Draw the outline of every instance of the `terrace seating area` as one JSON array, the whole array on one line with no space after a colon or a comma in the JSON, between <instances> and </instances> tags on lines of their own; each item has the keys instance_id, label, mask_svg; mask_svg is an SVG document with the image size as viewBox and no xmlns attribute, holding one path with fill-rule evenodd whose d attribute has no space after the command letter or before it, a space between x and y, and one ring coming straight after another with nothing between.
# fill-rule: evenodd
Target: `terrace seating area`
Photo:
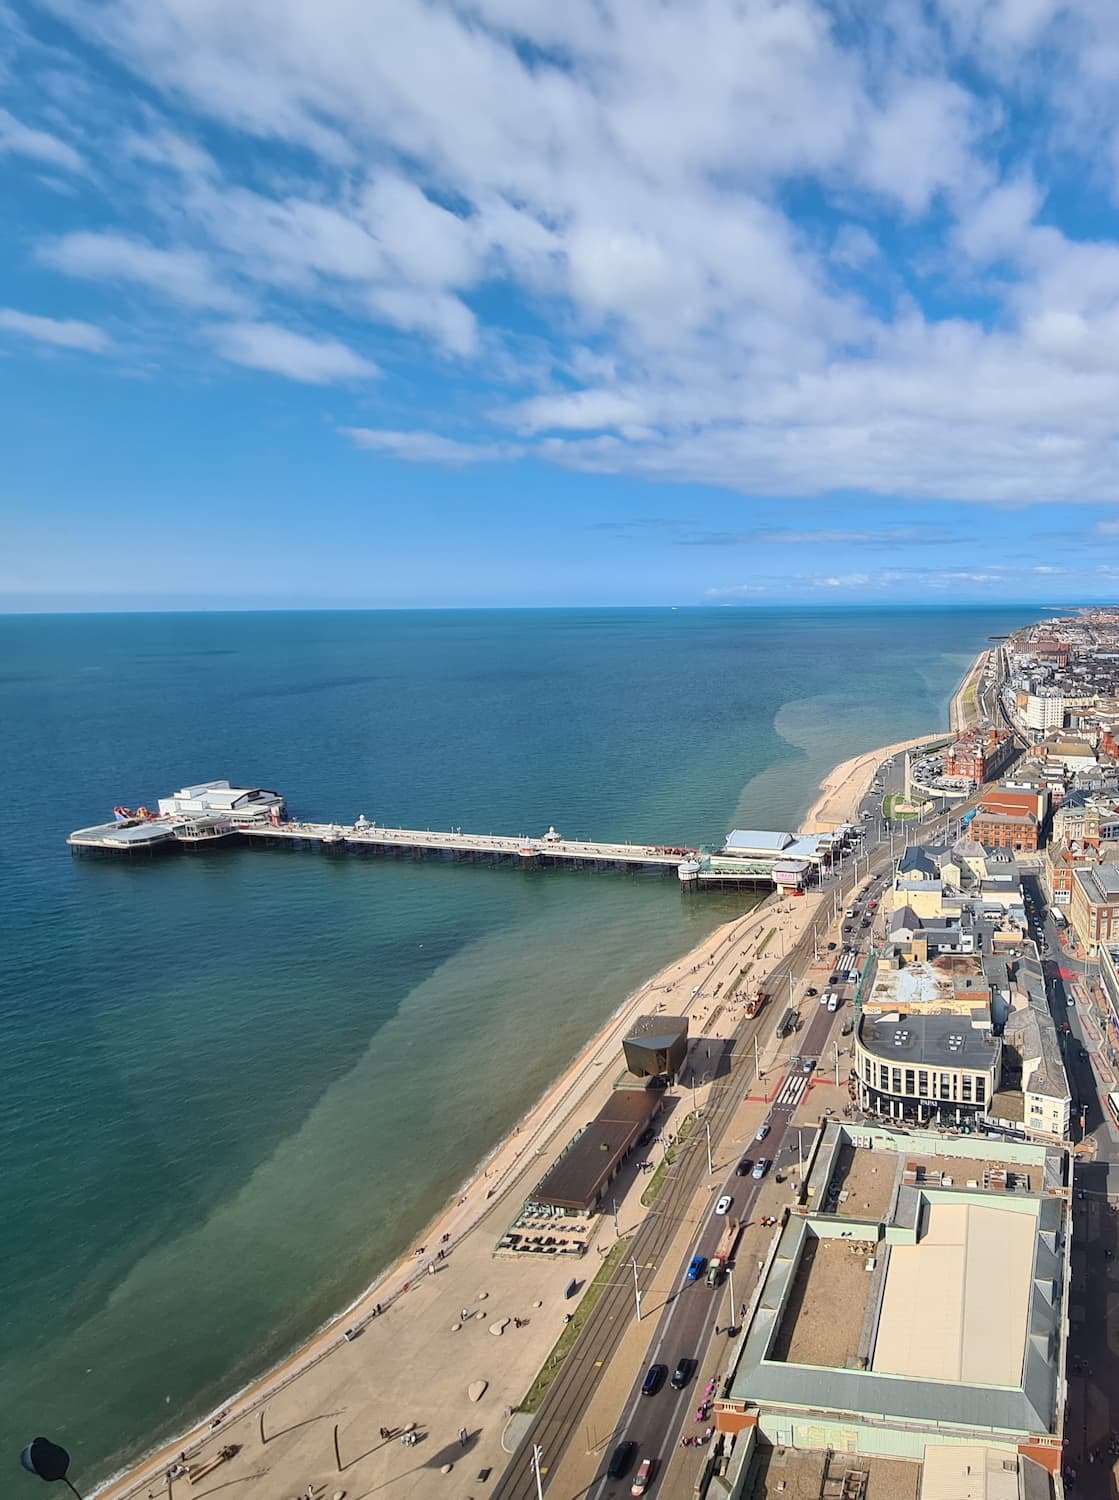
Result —
<instances>
[{"instance_id":1,"label":"terrace seating area","mask_svg":"<svg viewBox=\"0 0 1119 1500\"><path fill-rule=\"evenodd\" d=\"M499 1252L582 1256L586 1250L588 1238L594 1226L586 1221L575 1221L567 1216L556 1215L544 1217L519 1217L501 1239L496 1247Z\"/></svg>"}]
</instances>

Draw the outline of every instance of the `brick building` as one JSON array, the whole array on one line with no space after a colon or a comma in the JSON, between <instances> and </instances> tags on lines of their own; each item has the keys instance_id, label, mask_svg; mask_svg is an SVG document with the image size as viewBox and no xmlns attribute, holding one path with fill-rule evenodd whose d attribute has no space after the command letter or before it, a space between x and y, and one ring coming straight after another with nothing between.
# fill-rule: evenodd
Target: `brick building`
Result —
<instances>
[{"instance_id":1,"label":"brick building","mask_svg":"<svg viewBox=\"0 0 1119 1500\"><path fill-rule=\"evenodd\" d=\"M990 729L972 731L958 735L956 741L945 753L944 776L968 779L978 785L996 777L1014 754L1014 743L1008 732Z\"/></svg>"},{"instance_id":2,"label":"brick building","mask_svg":"<svg viewBox=\"0 0 1119 1500\"><path fill-rule=\"evenodd\" d=\"M1047 809L1047 793L1034 791L1016 791L1001 787L994 789L980 801L968 836L988 848L1009 848L1021 852L1036 852L1041 845L1042 827Z\"/></svg>"},{"instance_id":3,"label":"brick building","mask_svg":"<svg viewBox=\"0 0 1119 1500\"><path fill-rule=\"evenodd\" d=\"M1109 863L1075 868L1069 911L1069 919L1079 939L1090 956L1096 955L1101 945L1119 942L1119 865Z\"/></svg>"}]
</instances>

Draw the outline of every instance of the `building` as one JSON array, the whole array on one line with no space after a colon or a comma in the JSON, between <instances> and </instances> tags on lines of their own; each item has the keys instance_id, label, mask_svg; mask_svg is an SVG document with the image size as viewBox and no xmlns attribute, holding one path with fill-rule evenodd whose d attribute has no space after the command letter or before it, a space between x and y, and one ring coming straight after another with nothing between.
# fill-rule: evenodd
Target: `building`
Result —
<instances>
[{"instance_id":1,"label":"building","mask_svg":"<svg viewBox=\"0 0 1119 1500\"><path fill-rule=\"evenodd\" d=\"M1072 871L1072 886L1068 909L1069 920L1077 936L1090 956L1096 956L1101 945L1119 942L1119 864L1109 863L1074 867Z\"/></svg>"},{"instance_id":2,"label":"building","mask_svg":"<svg viewBox=\"0 0 1119 1500\"><path fill-rule=\"evenodd\" d=\"M232 787L228 780L215 780L184 788L169 797L159 799L158 808L160 817L204 817L217 815L231 818L235 821L256 821L282 816L285 810L284 798L276 792L258 788Z\"/></svg>"},{"instance_id":3,"label":"building","mask_svg":"<svg viewBox=\"0 0 1119 1500\"><path fill-rule=\"evenodd\" d=\"M888 1459L922 1466L906 1487L928 1500L1047 1500L1060 1492L1070 1304L1072 1161L1061 1147L828 1122L815 1140L802 1197L777 1226L758 1271L723 1396L713 1403L723 1495L738 1500L755 1493L758 1474L777 1462L790 1495L874 1495L874 1464ZM831 1489L820 1473L844 1480Z\"/></svg>"},{"instance_id":4,"label":"building","mask_svg":"<svg viewBox=\"0 0 1119 1500\"><path fill-rule=\"evenodd\" d=\"M688 1047L688 1017L658 1015L639 1016L623 1041L623 1051L628 1071L640 1078L674 1078L678 1075L687 1057Z\"/></svg>"},{"instance_id":5,"label":"building","mask_svg":"<svg viewBox=\"0 0 1119 1500\"><path fill-rule=\"evenodd\" d=\"M1064 695L1058 692L1040 694L1030 693L1018 693L1017 703L1021 720L1027 729L1039 733L1064 726L1065 702Z\"/></svg>"},{"instance_id":6,"label":"building","mask_svg":"<svg viewBox=\"0 0 1119 1500\"><path fill-rule=\"evenodd\" d=\"M960 778L978 785L995 778L1013 757L1015 748L1013 739L1008 732L994 729L977 729L958 735L945 754L944 778Z\"/></svg>"},{"instance_id":7,"label":"building","mask_svg":"<svg viewBox=\"0 0 1119 1500\"><path fill-rule=\"evenodd\" d=\"M1119 1060L1119 945L1105 944L1099 948L1099 989L1106 1011L1105 1053L1108 1061L1113 1065Z\"/></svg>"},{"instance_id":8,"label":"building","mask_svg":"<svg viewBox=\"0 0 1119 1500\"><path fill-rule=\"evenodd\" d=\"M895 1120L958 1126L986 1118L1001 1075L1001 1041L992 1035L987 1008L975 1014L865 1014L857 1029L854 1048L858 1103L862 1109Z\"/></svg>"},{"instance_id":9,"label":"building","mask_svg":"<svg viewBox=\"0 0 1119 1500\"><path fill-rule=\"evenodd\" d=\"M1036 852L1040 846L1041 830L1048 807L1048 793L1042 790L1011 789L1000 785L981 799L969 829L970 837L985 847L1013 849L1018 852Z\"/></svg>"},{"instance_id":10,"label":"building","mask_svg":"<svg viewBox=\"0 0 1119 1500\"><path fill-rule=\"evenodd\" d=\"M573 1140L534 1190L526 1206L578 1216L590 1216L601 1210L607 1189L662 1107L664 1095L660 1090L645 1088L616 1088L598 1113Z\"/></svg>"}]
</instances>

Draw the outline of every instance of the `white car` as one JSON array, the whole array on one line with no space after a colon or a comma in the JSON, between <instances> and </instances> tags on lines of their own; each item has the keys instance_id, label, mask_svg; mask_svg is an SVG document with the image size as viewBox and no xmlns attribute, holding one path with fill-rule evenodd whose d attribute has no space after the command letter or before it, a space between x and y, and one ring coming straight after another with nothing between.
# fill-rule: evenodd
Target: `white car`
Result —
<instances>
[{"instance_id":1,"label":"white car","mask_svg":"<svg viewBox=\"0 0 1119 1500\"><path fill-rule=\"evenodd\" d=\"M716 1203L714 1211L716 1215L723 1216L727 1214L731 1207L734 1199L729 1195L723 1195Z\"/></svg>"}]
</instances>

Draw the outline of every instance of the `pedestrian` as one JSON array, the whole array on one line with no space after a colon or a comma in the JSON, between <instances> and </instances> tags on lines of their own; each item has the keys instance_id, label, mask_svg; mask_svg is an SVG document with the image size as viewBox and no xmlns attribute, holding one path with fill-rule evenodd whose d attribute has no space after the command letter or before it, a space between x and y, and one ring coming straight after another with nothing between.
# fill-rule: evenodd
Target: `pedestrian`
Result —
<instances>
[{"instance_id":1,"label":"pedestrian","mask_svg":"<svg viewBox=\"0 0 1119 1500\"><path fill-rule=\"evenodd\" d=\"M463 1426L459 1431L458 1437L461 1446L465 1447L468 1439L467 1429Z\"/></svg>"},{"instance_id":2,"label":"pedestrian","mask_svg":"<svg viewBox=\"0 0 1119 1500\"><path fill-rule=\"evenodd\" d=\"M460 1311L460 1320L464 1321L468 1320L470 1316L470 1309L465 1307Z\"/></svg>"}]
</instances>

